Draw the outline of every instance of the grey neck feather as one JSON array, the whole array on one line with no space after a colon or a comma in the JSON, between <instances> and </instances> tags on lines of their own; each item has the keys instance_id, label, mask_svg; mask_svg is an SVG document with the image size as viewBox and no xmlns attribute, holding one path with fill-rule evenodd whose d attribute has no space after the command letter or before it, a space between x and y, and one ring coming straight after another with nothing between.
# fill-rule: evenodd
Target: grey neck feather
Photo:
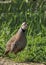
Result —
<instances>
[{"instance_id":1,"label":"grey neck feather","mask_svg":"<svg viewBox=\"0 0 46 65\"><path fill-rule=\"evenodd\" d=\"M19 34L21 34L25 32L25 29L24 31L21 27L18 31Z\"/></svg>"}]
</instances>

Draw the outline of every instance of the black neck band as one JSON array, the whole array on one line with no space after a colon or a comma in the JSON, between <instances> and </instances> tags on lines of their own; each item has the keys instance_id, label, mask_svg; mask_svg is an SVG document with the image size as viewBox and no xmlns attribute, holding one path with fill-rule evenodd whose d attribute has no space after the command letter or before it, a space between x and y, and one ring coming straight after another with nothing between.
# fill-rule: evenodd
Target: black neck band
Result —
<instances>
[{"instance_id":1,"label":"black neck band","mask_svg":"<svg viewBox=\"0 0 46 65\"><path fill-rule=\"evenodd\" d=\"M24 33L25 31L25 30L21 28Z\"/></svg>"}]
</instances>

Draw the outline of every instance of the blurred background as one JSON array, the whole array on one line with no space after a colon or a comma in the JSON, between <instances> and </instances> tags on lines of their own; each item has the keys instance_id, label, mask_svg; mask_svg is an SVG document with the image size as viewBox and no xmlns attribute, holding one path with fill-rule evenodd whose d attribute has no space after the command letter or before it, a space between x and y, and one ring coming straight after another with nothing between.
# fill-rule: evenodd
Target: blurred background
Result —
<instances>
[{"instance_id":1,"label":"blurred background","mask_svg":"<svg viewBox=\"0 0 46 65\"><path fill-rule=\"evenodd\" d=\"M27 43L27 45L24 50L15 55L16 54L10 53L5 57L9 57L8 58L13 60L17 62L45 62L46 64L46 0L12 0L11 3L6 3L8 4L4 3L6 4L0 3L0 57L3 56L5 50L5 46L7 42L18 30L19 29L22 22L25 21L28 23L28 28L25 33L26 33Z\"/></svg>"}]
</instances>

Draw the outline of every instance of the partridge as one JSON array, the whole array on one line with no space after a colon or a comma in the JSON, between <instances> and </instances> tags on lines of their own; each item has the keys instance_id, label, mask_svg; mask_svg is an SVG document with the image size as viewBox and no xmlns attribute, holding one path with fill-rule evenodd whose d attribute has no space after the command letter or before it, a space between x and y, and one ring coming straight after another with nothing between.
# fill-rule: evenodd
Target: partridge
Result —
<instances>
[{"instance_id":1,"label":"partridge","mask_svg":"<svg viewBox=\"0 0 46 65\"><path fill-rule=\"evenodd\" d=\"M24 49L26 45L27 42L25 34L25 30L27 29L27 23L25 22L23 22L20 28L16 33L17 34L13 35L7 43L6 45L6 49L4 54L6 55L7 54L10 52L14 52L15 54Z\"/></svg>"}]
</instances>

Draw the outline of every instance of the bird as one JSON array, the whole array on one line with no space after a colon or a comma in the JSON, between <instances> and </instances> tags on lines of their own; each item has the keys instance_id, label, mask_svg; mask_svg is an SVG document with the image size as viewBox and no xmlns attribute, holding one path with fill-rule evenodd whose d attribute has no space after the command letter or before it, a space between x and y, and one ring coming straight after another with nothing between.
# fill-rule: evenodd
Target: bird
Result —
<instances>
[{"instance_id":1,"label":"bird","mask_svg":"<svg viewBox=\"0 0 46 65\"><path fill-rule=\"evenodd\" d=\"M16 54L24 49L27 43L26 35L25 32L27 28L27 23L25 22L23 22L20 27L18 31L15 33L17 34L15 34L10 38L6 44L5 54L4 52L5 56L6 55L10 52L14 52L12 53Z\"/></svg>"}]
</instances>

